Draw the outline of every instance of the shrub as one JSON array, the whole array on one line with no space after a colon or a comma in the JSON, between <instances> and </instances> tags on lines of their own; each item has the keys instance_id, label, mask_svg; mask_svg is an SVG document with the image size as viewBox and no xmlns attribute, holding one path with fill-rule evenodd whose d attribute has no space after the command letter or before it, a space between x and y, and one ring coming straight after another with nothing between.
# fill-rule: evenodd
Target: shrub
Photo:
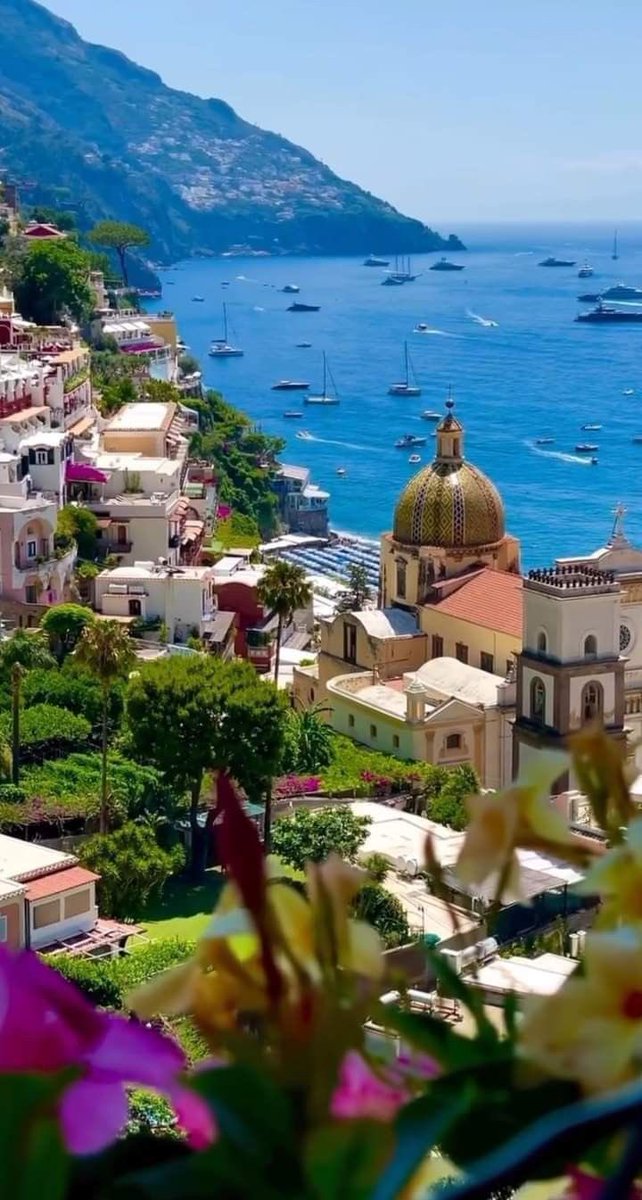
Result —
<instances>
[{"instance_id":1,"label":"shrub","mask_svg":"<svg viewBox=\"0 0 642 1200\"><path fill-rule=\"evenodd\" d=\"M355 916L371 924L379 933L388 948L406 944L410 939L410 932L405 912L399 899L393 895L378 883L372 882L365 884L358 893L353 906Z\"/></svg>"},{"instance_id":2,"label":"shrub","mask_svg":"<svg viewBox=\"0 0 642 1200\"><path fill-rule=\"evenodd\" d=\"M313 811L303 808L297 809L292 816L284 817L275 823L272 833L272 851L283 860L296 868L302 869L307 862L323 862L333 851L348 861L355 862L359 848L365 839L370 823L369 818L355 816L348 807L332 807Z\"/></svg>"},{"instance_id":3,"label":"shrub","mask_svg":"<svg viewBox=\"0 0 642 1200\"><path fill-rule=\"evenodd\" d=\"M168 850L160 846L152 829L147 824L134 824L130 822L112 833L93 837L80 848L79 856L83 865L101 876L98 888L100 907L104 914L119 919L138 919L146 903L154 896L159 895L169 877L180 870L184 864L184 851L178 845Z\"/></svg>"},{"instance_id":4,"label":"shrub","mask_svg":"<svg viewBox=\"0 0 642 1200\"><path fill-rule=\"evenodd\" d=\"M6 803L9 804L19 804L24 802L26 798L26 793L23 788L12 784L4 784L0 786L0 804Z\"/></svg>"},{"instance_id":5,"label":"shrub","mask_svg":"<svg viewBox=\"0 0 642 1200\"><path fill-rule=\"evenodd\" d=\"M383 883L391 868L391 864L385 855L377 852L373 852L364 858L362 864L374 882Z\"/></svg>"},{"instance_id":6,"label":"shrub","mask_svg":"<svg viewBox=\"0 0 642 1200\"><path fill-rule=\"evenodd\" d=\"M20 742L21 756L24 761L36 761L80 749L88 741L91 731L90 722L84 718L55 705L47 704L38 704L23 710L20 721ZM0 716L0 734L8 740L11 735L11 719L8 713Z\"/></svg>"},{"instance_id":7,"label":"shrub","mask_svg":"<svg viewBox=\"0 0 642 1200\"><path fill-rule=\"evenodd\" d=\"M280 799L303 795L313 794L319 791L320 781L318 777L312 776L288 775L282 776L275 782L273 789L273 797Z\"/></svg>"},{"instance_id":8,"label":"shrub","mask_svg":"<svg viewBox=\"0 0 642 1200\"><path fill-rule=\"evenodd\" d=\"M119 1009L124 1007L128 993L135 987L145 982L157 974L186 960L193 953L194 943L179 939L168 939L135 947L132 952L121 957L106 959L79 958L69 955L45 956L47 962L78 987L93 1002L104 1007Z\"/></svg>"},{"instance_id":9,"label":"shrub","mask_svg":"<svg viewBox=\"0 0 642 1200\"><path fill-rule=\"evenodd\" d=\"M94 728L98 727L102 716L102 695L100 684L87 671L80 669L73 659L68 659L63 670L35 670L30 672L24 680L23 699L26 708L42 704L56 705L87 719ZM119 722L122 715L124 689L123 685L115 685L110 692L110 716L112 724Z\"/></svg>"}]
</instances>

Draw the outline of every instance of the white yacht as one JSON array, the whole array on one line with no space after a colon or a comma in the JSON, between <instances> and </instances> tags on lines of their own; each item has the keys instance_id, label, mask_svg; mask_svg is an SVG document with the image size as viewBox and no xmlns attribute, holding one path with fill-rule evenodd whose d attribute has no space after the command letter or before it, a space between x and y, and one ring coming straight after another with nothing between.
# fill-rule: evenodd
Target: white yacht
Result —
<instances>
[{"instance_id":1,"label":"white yacht","mask_svg":"<svg viewBox=\"0 0 642 1200\"><path fill-rule=\"evenodd\" d=\"M404 354L405 376L404 381L393 383L388 389L388 395L407 397L416 397L421 395L421 388L417 385L413 368L409 357L408 346L407 342L404 342ZM411 371L415 383L410 383L410 375Z\"/></svg>"},{"instance_id":2,"label":"white yacht","mask_svg":"<svg viewBox=\"0 0 642 1200\"><path fill-rule=\"evenodd\" d=\"M225 303L223 305L224 335L222 339L214 339L211 344L209 351L209 356L215 358L221 358L240 357L244 356L244 351L237 347L232 346L228 340L228 330L227 307Z\"/></svg>"},{"instance_id":3,"label":"white yacht","mask_svg":"<svg viewBox=\"0 0 642 1200\"><path fill-rule=\"evenodd\" d=\"M327 362L326 352L323 352L323 385L321 394L305 396L304 404L321 406L328 405L336 405L340 403L333 377ZM330 383L331 391L328 390L328 379Z\"/></svg>"}]
</instances>

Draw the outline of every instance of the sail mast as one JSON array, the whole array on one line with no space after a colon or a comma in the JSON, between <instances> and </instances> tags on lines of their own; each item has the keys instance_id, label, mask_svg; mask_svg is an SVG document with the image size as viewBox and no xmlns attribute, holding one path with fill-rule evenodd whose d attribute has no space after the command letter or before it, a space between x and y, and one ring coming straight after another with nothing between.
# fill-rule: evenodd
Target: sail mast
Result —
<instances>
[{"instance_id":1,"label":"sail mast","mask_svg":"<svg viewBox=\"0 0 642 1200\"><path fill-rule=\"evenodd\" d=\"M227 345L228 339L228 335L227 312L227 308L225 303L223 303L224 327L224 340Z\"/></svg>"},{"instance_id":2,"label":"sail mast","mask_svg":"<svg viewBox=\"0 0 642 1200\"><path fill-rule=\"evenodd\" d=\"M408 344L406 340L404 344L405 376L405 385L407 389L409 382L409 369L408 348Z\"/></svg>"}]
</instances>

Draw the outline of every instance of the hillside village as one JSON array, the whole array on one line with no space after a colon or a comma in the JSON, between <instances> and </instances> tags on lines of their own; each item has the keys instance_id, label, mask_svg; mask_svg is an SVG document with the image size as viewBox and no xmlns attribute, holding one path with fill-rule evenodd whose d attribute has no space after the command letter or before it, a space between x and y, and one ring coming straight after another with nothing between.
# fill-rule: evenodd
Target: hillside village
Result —
<instances>
[{"instance_id":1,"label":"hillside village","mask_svg":"<svg viewBox=\"0 0 642 1200\"><path fill-rule=\"evenodd\" d=\"M624 631L636 627L641 553L627 543L619 509L611 538L600 552L521 577L518 541L505 531L502 501L491 482L463 458L464 427L449 399L436 432L436 462L413 477L397 504L392 532L382 537L379 587L372 587L374 560L339 544L329 530L328 495L314 486L306 470L280 461L282 444L258 431L216 393L207 392L171 311L145 313L136 294L95 265L87 268L88 308L80 321L67 312L57 324L40 325L19 310L8 271L0 295L0 670L4 699L5 783L0 782L0 928L8 945L31 945L66 962L144 953L170 930L194 937L206 915L187 917L194 878L221 885L215 831L217 770L228 768L242 784L251 821L294 869L304 863L298 841L324 836L328 848L377 867L362 902L393 955L405 953L413 984L430 994L435 982L412 948L428 938L464 972L477 964L490 1008L510 989L536 992L560 985L595 905L573 893L583 875L544 850L519 853L529 905L510 901L491 922L492 891L463 885L455 874L467 824L466 795L507 788L574 730L600 717L613 738L625 742L642 719L635 672L622 657ZM24 261L75 236L37 215L25 221L5 192L4 221ZM599 839L577 771L568 767L550 778L550 806L588 839ZM553 939L558 953L497 959L501 946L523 946L540 934ZM425 839L430 837L447 893L429 888L423 862ZM436 467L456 480L446 502Z\"/></svg>"}]
</instances>

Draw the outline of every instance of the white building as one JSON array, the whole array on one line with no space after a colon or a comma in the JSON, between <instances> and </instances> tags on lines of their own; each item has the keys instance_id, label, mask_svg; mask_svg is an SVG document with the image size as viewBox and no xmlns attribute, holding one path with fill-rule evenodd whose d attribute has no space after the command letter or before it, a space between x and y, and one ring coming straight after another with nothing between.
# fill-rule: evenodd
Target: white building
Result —
<instances>
[{"instance_id":1,"label":"white building","mask_svg":"<svg viewBox=\"0 0 642 1200\"><path fill-rule=\"evenodd\" d=\"M95 580L95 600L97 611L108 617L127 617L161 621L167 625L169 642L184 642L192 635L211 643L212 650L224 657L232 657L235 614L219 612L214 587L214 570L209 567L186 567L170 568L149 562L137 562L132 566L126 566L102 572Z\"/></svg>"},{"instance_id":2,"label":"white building","mask_svg":"<svg viewBox=\"0 0 642 1200\"><path fill-rule=\"evenodd\" d=\"M57 514L57 502L34 490L29 476L23 473L22 460L11 454L0 452L0 593L5 613L9 602L18 605L45 605L59 603L67 598L76 558L76 547L64 552L57 552L54 542Z\"/></svg>"}]
</instances>

